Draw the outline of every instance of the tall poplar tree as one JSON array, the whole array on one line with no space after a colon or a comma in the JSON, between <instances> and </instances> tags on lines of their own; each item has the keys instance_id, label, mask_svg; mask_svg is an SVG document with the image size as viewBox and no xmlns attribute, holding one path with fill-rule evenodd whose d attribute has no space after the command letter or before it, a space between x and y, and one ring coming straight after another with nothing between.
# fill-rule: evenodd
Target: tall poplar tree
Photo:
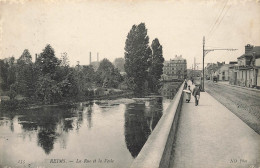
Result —
<instances>
[{"instance_id":1,"label":"tall poplar tree","mask_svg":"<svg viewBox=\"0 0 260 168\"><path fill-rule=\"evenodd\" d=\"M149 59L151 55L151 50L149 46L149 38L147 34L147 30L144 23L140 23L139 25L133 25L132 28L128 34L127 37L125 44L125 70L129 79L133 81L134 85L133 89L136 94L140 96L145 92L146 88L145 84L148 78Z\"/></svg>"},{"instance_id":2,"label":"tall poplar tree","mask_svg":"<svg viewBox=\"0 0 260 168\"><path fill-rule=\"evenodd\" d=\"M163 55L162 46L157 38L155 38L152 42L151 49L152 47L152 55L150 60L151 64L149 70L149 89L153 92L157 92L159 88L159 78L160 80L162 73L163 75L163 65L164 59Z\"/></svg>"}]
</instances>

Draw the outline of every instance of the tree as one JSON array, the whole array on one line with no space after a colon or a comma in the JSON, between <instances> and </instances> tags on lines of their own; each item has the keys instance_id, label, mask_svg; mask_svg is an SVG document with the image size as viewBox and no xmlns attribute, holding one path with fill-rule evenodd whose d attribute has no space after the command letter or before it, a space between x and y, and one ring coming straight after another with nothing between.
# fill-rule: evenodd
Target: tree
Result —
<instances>
[{"instance_id":1,"label":"tree","mask_svg":"<svg viewBox=\"0 0 260 168\"><path fill-rule=\"evenodd\" d=\"M28 49L25 49L20 57L17 61L18 65L19 63L24 64L31 64L32 62L32 58L30 53Z\"/></svg>"},{"instance_id":2,"label":"tree","mask_svg":"<svg viewBox=\"0 0 260 168\"><path fill-rule=\"evenodd\" d=\"M8 83L8 79L7 81L8 77L8 70L9 66L7 62L6 63L2 60L0 60L0 72L1 84L1 88L4 92L5 91L9 90Z\"/></svg>"},{"instance_id":3,"label":"tree","mask_svg":"<svg viewBox=\"0 0 260 168\"><path fill-rule=\"evenodd\" d=\"M86 82L91 83L95 80L93 79L95 74L94 69L92 65L89 66L83 66L82 73L83 71L84 77Z\"/></svg>"},{"instance_id":4,"label":"tree","mask_svg":"<svg viewBox=\"0 0 260 168\"><path fill-rule=\"evenodd\" d=\"M124 66L125 62L125 59L123 58L117 58L114 60L114 64L115 68L116 68L121 72L125 72Z\"/></svg>"},{"instance_id":5,"label":"tree","mask_svg":"<svg viewBox=\"0 0 260 168\"><path fill-rule=\"evenodd\" d=\"M54 80L52 79L51 74L47 74L43 76L40 76L37 82L37 87L36 94L39 99L43 101L44 104L50 104L56 102L57 102L61 99L62 95L61 87L59 87L58 83Z\"/></svg>"},{"instance_id":6,"label":"tree","mask_svg":"<svg viewBox=\"0 0 260 168\"><path fill-rule=\"evenodd\" d=\"M79 67L75 68L74 73L75 85L78 91L78 96L80 97L86 95L86 93L88 93L91 88L92 90L92 85L94 81L94 74L95 74L93 66L89 65L91 66L82 66L84 67L78 66Z\"/></svg>"},{"instance_id":7,"label":"tree","mask_svg":"<svg viewBox=\"0 0 260 168\"><path fill-rule=\"evenodd\" d=\"M34 74L32 60L31 54L29 52L26 48L20 57L17 61L17 77L15 85L17 93L29 97L33 95L35 86L33 75L34 77Z\"/></svg>"},{"instance_id":8,"label":"tree","mask_svg":"<svg viewBox=\"0 0 260 168\"><path fill-rule=\"evenodd\" d=\"M148 61L151 55L151 50L148 44L149 44L149 38L147 34L147 30L144 23L140 23L138 26L134 25L133 24L132 28L128 34L127 37L125 44L125 70L128 76L128 77L132 78L135 84L134 93L140 96L145 92L145 82L147 81L148 73L149 61Z\"/></svg>"},{"instance_id":9,"label":"tree","mask_svg":"<svg viewBox=\"0 0 260 168\"><path fill-rule=\"evenodd\" d=\"M108 78L108 82L107 85L108 87L117 88L119 85L123 80L123 78L120 73L118 69L117 68L113 68L111 72L110 73L110 78Z\"/></svg>"},{"instance_id":10,"label":"tree","mask_svg":"<svg viewBox=\"0 0 260 168\"><path fill-rule=\"evenodd\" d=\"M103 59L100 63L99 67L96 72L96 82L97 86L106 87L110 87L117 88L119 84L122 80L122 77L119 72L114 66L108 59Z\"/></svg>"},{"instance_id":11,"label":"tree","mask_svg":"<svg viewBox=\"0 0 260 168\"><path fill-rule=\"evenodd\" d=\"M66 52L62 53L61 54L61 61L60 66L69 67L69 60Z\"/></svg>"},{"instance_id":12,"label":"tree","mask_svg":"<svg viewBox=\"0 0 260 168\"><path fill-rule=\"evenodd\" d=\"M15 83L16 79L16 67L14 63L15 59L14 57L11 57L8 63L8 67L7 80L7 84L8 90L12 89L10 88L12 84L13 85Z\"/></svg>"},{"instance_id":13,"label":"tree","mask_svg":"<svg viewBox=\"0 0 260 168\"><path fill-rule=\"evenodd\" d=\"M164 59L163 54L162 47L158 39L156 37L153 41L151 46L152 50L152 55L150 61L151 67L150 65L149 72L149 87L152 92L158 92L159 86L159 78L160 80L162 73L163 75L163 65Z\"/></svg>"},{"instance_id":14,"label":"tree","mask_svg":"<svg viewBox=\"0 0 260 168\"><path fill-rule=\"evenodd\" d=\"M61 99L63 95L62 88L69 87L70 85L69 81L67 79L66 81L66 76L63 76L64 74L62 70L58 69L60 64L60 60L55 56L55 52L53 48L48 44L43 50L43 51L38 58L37 58L35 67L40 73L37 74L37 80L36 93L37 97L41 100L46 104L57 102Z\"/></svg>"},{"instance_id":15,"label":"tree","mask_svg":"<svg viewBox=\"0 0 260 168\"><path fill-rule=\"evenodd\" d=\"M42 74L42 75L46 75L48 73L52 74L55 73L57 67L60 63L60 60L55 56L55 52L53 48L52 48L49 43L44 49L43 51L37 59L36 62L37 66Z\"/></svg>"}]
</instances>

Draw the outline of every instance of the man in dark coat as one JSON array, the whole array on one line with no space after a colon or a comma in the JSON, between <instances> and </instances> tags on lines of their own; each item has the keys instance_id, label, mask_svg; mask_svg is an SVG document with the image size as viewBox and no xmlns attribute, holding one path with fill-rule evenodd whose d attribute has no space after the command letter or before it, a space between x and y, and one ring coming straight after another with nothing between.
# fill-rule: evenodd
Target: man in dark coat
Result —
<instances>
[{"instance_id":1,"label":"man in dark coat","mask_svg":"<svg viewBox=\"0 0 260 168\"><path fill-rule=\"evenodd\" d=\"M200 89L199 85L195 85L195 89L194 87L192 94L194 96L195 100L195 106L197 106L199 102L200 94Z\"/></svg>"},{"instance_id":2,"label":"man in dark coat","mask_svg":"<svg viewBox=\"0 0 260 168\"><path fill-rule=\"evenodd\" d=\"M187 89L187 80L185 78L184 85L184 89Z\"/></svg>"}]
</instances>

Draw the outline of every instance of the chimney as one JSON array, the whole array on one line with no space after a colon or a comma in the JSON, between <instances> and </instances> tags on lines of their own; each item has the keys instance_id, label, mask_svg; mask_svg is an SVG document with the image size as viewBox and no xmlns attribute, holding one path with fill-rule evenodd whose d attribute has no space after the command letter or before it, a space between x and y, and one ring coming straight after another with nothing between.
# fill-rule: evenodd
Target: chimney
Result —
<instances>
[{"instance_id":1,"label":"chimney","mask_svg":"<svg viewBox=\"0 0 260 168\"><path fill-rule=\"evenodd\" d=\"M253 49L253 45L247 44L245 47L245 54L247 54L249 52Z\"/></svg>"},{"instance_id":2,"label":"chimney","mask_svg":"<svg viewBox=\"0 0 260 168\"><path fill-rule=\"evenodd\" d=\"M37 54L35 54L35 63L37 59Z\"/></svg>"},{"instance_id":3,"label":"chimney","mask_svg":"<svg viewBox=\"0 0 260 168\"><path fill-rule=\"evenodd\" d=\"M97 62L99 62L99 53L97 53Z\"/></svg>"},{"instance_id":4,"label":"chimney","mask_svg":"<svg viewBox=\"0 0 260 168\"><path fill-rule=\"evenodd\" d=\"M91 53L90 51L89 60L89 65L91 65Z\"/></svg>"},{"instance_id":5,"label":"chimney","mask_svg":"<svg viewBox=\"0 0 260 168\"><path fill-rule=\"evenodd\" d=\"M194 56L194 70L196 70L196 58Z\"/></svg>"}]
</instances>

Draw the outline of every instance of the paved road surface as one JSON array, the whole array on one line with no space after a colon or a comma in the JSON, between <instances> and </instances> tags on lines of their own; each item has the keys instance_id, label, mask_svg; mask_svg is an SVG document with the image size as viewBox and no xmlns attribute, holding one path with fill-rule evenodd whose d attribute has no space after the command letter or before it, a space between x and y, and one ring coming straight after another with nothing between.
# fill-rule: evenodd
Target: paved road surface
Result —
<instances>
[{"instance_id":1,"label":"paved road surface","mask_svg":"<svg viewBox=\"0 0 260 168\"><path fill-rule=\"evenodd\" d=\"M254 167L258 168L260 165L260 135L258 134L240 119L220 103L207 93L203 92L200 99L199 106L194 106L194 100L193 96L190 103L183 103L181 116L180 117L179 127L177 133L175 145L173 146L173 150L170 167L179 168L245 168Z\"/></svg>"},{"instance_id":2,"label":"paved road surface","mask_svg":"<svg viewBox=\"0 0 260 168\"><path fill-rule=\"evenodd\" d=\"M205 82L205 89L208 93L225 106L236 115L253 129L259 134L260 134L260 91L246 90L248 89L233 87L235 86L230 86L223 84L217 83L217 84L210 81L206 81L208 82Z\"/></svg>"}]
</instances>

